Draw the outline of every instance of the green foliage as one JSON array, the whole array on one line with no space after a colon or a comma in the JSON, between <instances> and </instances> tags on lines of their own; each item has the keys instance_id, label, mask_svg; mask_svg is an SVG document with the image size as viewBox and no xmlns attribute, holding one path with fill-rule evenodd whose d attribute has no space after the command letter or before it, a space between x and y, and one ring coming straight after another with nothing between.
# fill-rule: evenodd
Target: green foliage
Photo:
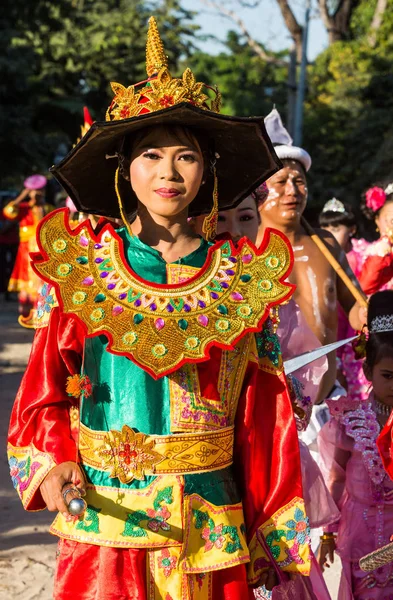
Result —
<instances>
[{"instance_id":1,"label":"green foliage","mask_svg":"<svg viewBox=\"0 0 393 600\"><path fill-rule=\"evenodd\" d=\"M368 37L376 2L362 2L355 12L351 22L352 33L356 33L356 39L346 42L338 42L332 45L317 58L314 65L309 67L309 88L305 116L304 145L312 154L313 164L310 175L313 204L321 206L332 194L358 207L361 193L375 181L393 180L392 154L393 150L393 76L391 68L393 57L393 20L392 16L393 0L389 0L382 27L378 30L376 46L371 48Z\"/></svg>"},{"instance_id":2,"label":"green foliage","mask_svg":"<svg viewBox=\"0 0 393 600\"><path fill-rule=\"evenodd\" d=\"M110 81L118 81L126 85L145 79L145 49L147 20L151 14L156 14L171 64L175 69L180 56L188 55L193 48L190 39L196 28L188 22L193 15L182 9L178 0L145 1L141 0L36 0L30 2L5 0L4 13L8 16L0 20L0 151L5 158L2 174L2 186L18 176L22 177L36 169L45 171L52 162L59 143L64 141L68 147L75 142L80 132L83 105L87 105L95 118L102 119L111 98Z\"/></svg>"},{"instance_id":3,"label":"green foliage","mask_svg":"<svg viewBox=\"0 0 393 600\"><path fill-rule=\"evenodd\" d=\"M253 52L245 41L235 31L230 31L225 42L225 51L216 56L210 56L200 51L195 52L191 57L189 63L199 81L203 81L212 85L217 85L223 97L223 105L222 112L226 114L234 114L244 116L267 114L275 103L281 107L285 106L287 93L286 88L287 68L265 63Z\"/></svg>"}]
</instances>

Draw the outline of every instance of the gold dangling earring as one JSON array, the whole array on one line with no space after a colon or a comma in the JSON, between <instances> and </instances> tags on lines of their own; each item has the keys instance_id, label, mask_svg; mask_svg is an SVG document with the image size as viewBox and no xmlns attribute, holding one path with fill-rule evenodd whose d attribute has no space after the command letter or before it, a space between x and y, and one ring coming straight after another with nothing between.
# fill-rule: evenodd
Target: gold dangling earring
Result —
<instances>
[{"instance_id":1,"label":"gold dangling earring","mask_svg":"<svg viewBox=\"0 0 393 600\"><path fill-rule=\"evenodd\" d=\"M215 163L216 162L212 163L212 168L214 180L213 199L213 205L210 213L205 217L202 228L202 231L205 235L207 241L213 240L216 236L217 232L218 212L218 181Z\"/></svg>"},{"instance_id":2,"label":"gold dangling earring","mask_svg":"<svg viewBox=\"0 0 393 600\"><path fill-rule=\"evenodd\" d=\"M119 167L117 167L115 174L115 190L118 202L121 217L125 225L130 236L131 237L135 236L134 235L132 231L131 226L128 220L126 213L125 213L121 197L119 187Z\"/></svg>"}]
</instances>

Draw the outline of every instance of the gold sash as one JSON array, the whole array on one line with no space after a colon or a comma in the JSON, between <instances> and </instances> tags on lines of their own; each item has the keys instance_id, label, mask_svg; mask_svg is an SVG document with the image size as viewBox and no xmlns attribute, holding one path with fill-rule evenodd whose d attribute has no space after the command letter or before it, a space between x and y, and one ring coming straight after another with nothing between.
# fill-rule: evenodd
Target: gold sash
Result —
<instances>
[{"instance_id":1,"label":"gold sash","mask_svg":"<svg viewBox=\"0 0 393 600\"><path fill-rule=\"evenodd\" d=\"M117 477L124 483L128 483L135 479L142 480L149 475L170 474L179 475L219 470L230 466L233 461L234 426L222 430L187 434L176 434L164 436L152 436L137 432L125 424L121 431L112 430L108 432L91 430L81 423L79 435L79 451L83 464L101 471L109 471L112 478Z\"/></svg>"}]
</instances>

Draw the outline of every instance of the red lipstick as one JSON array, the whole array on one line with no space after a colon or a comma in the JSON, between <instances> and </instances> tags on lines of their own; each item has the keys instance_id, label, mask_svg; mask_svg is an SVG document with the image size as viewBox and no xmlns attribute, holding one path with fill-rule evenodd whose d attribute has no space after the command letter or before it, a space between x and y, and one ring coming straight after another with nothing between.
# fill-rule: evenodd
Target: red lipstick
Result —
<instances>
[{"instance_id":1,"label":"red lipstick","mask_svg":"<svg viewBox=\"0 0 393 600\"><path fill-rule=\"evenodd\" d=\"M179 191L173 188L160 188L154 191L156 193L162 197L167 198L171 198L180 195Z\"/></svg>"}]
</instances>

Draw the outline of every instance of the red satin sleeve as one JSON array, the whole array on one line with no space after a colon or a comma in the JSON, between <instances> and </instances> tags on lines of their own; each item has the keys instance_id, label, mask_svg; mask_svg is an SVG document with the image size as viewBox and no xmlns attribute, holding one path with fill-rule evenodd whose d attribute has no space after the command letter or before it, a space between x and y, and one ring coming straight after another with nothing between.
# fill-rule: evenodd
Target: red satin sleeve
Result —
<instances>
[{"instance_id":1,"label":"red satin sleeve","mask_svg":"<svg viewBox=\"0 0 393 600\"><path fill-rule=\"evenodd\" d=\"M393 278L393 252L384 256L373 255L368 257L359 275L358 280L364 292L368 295L374 294Z\"/></svg>"},{"instance_id":2,"label":"red satin sleeve","mask_svg":"<svg viewBox=\"0 0 393 600\"><path fill-rule=\"evenodd\" d=\"M57 307L52 310L48 326L38 329L35 336L29 361L19 389L11 415L8 438L11 475L25 507L30 511L45 507L38 487L49 470L59 463L76 459L76 445L71 434L70 419L70 408L75 399L68 397L65 390L67 376L80 372L81 367L84 335L81 327L73 317L61 313ZM29 471L26 470L25 461L29 466Z\"/></svg>"},{"instance_id":3,"label":"red satin sleeve","mask_svg":"<svg viewBox=\"0 0 393 600\"><path fill-rule=\"evenodd\" d=\"M293 545L296 541L295 534L290 532L290 527L307 530L307 520L304 509L298 436L292 407L284 374L278 375L261 370L256 362L249 362L237 413L234 456L236 479L240 484L251 560L250 569L250 582L255 583L269 563L269 555L266 551L266 544L279 567L283 570L308 574L310 549L308 544L309 540L304 537L298 537L304 544Z\"/></svg>"}]
</instances>

